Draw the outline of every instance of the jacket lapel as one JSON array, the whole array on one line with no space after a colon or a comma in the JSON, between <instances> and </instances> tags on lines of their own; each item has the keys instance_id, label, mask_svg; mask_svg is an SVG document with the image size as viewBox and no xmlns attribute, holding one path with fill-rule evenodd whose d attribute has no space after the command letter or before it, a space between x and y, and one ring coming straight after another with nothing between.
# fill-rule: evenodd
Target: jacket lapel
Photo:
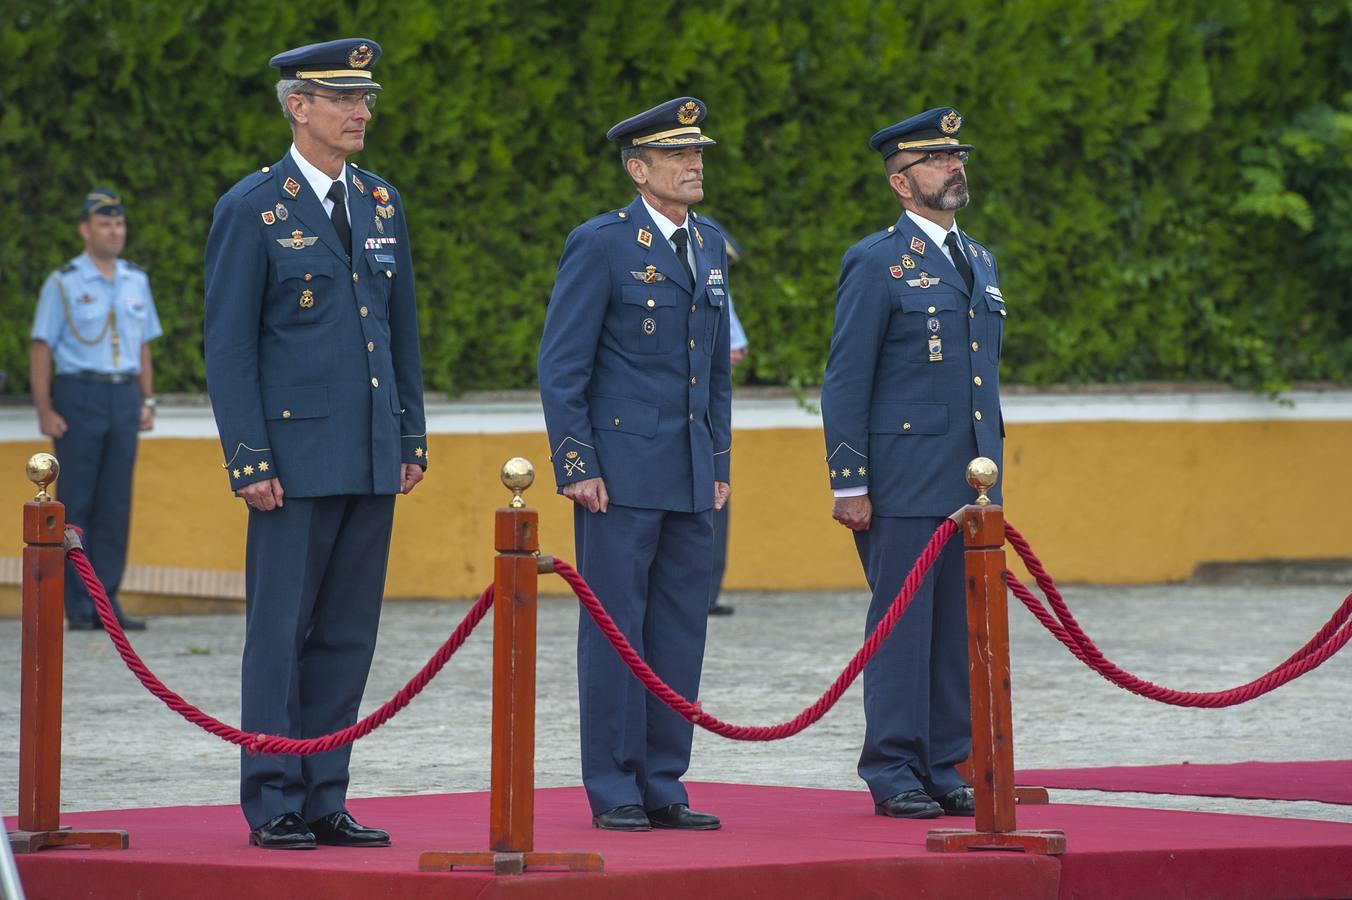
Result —
<instances>
[{"instance_id":1,"label":"jacket lapel","mask_svg":"<svg viewBox=\"0 0 1352 900\"><path fill-rule=\"evenodd\" d=\"M696 300L706 292L710 263L718 258L713 247L705 247L703 242L707 240L699 230L695 219L687 212L687 226L689 230L694 259L693 273L695 280L692 295Z\"/></svg>"},{"instance_id":2,"label":"jacket lapel","mask_svg":"<svg viewBox=\"0 0 1352 900\"><path fill-rule=\"evenodd\" d=\"M941 282L950 282L960 294L968 294L967 285L953 264L948 259L942 246L936 245L922 229L904 212L899 219L897 229L903 239L902 253L910 253L917 261L916 273L923 271L931 275L938 275ZM917 240L924 250L917 250ZM972 262L969 254L967 258L970 266ZM912 273L906 277L919 277ZM976 266L971 265L975 276ZM975 289L970 296L976 296Z\"/></svg>"},{"instance_id":3,"label":"jacket lapel","mask_svg":"<svg viewBox=\"0 0 1352 900\"><path fill-rule=\"evenodd\" d=\"M354 258L361 254L374 221L374 206L369 187L350 164L347 168L348 178L348 207L350 216L353 247L352 251Z\"/></svg>"},{"instance_id":4,"label":"jacket lapel","mask_svg":"<svg viewBox=\"0 0 1352 900\"><path fill-rule=\"evenodd\" d=\"M645 250L644 265L650 264L672 281L684 287L693 294L693 287L684 267L678 261L674 251L652 219L641 197L637 197L628 209L630 220L634 228L635 239ZM642 237L645 231L648 238Z\"/></svg>"},{"instance_id":5,"label":"jacket lapel","mask_svg":"<svg viewBox=\"0 0 1352 900\"><path fill-rule=\"evenodd\" d=\"M277 174L278 189L283 203L289 207L293 216L298 220L291 230L295 230L303 225L305 230L316 237L346 264L349 252L343 249L331 222L322 205L288 153L274 170ZM287 188L288 178L297 189L294 197Z\"/></svg>"}]
</instances>

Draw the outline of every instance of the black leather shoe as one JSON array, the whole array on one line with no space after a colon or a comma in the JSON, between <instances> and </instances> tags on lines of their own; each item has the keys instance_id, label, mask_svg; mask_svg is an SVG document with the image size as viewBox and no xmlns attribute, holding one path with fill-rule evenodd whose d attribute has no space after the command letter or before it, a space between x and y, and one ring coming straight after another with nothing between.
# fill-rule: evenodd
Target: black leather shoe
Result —
<instances>
[{"instance_id":1,"label":"black leather shoe","mask_svg":"<svg viewBox=\"0 0 1352 900\"><path fill-rule=\"evenodd\" d=\"M313 832L315 841L319 844L331 846L366 847L388 847L391 843L389 835L386 831L360 825L346 810L340 810L309 823L308 827Z\"/></svg>"},{"instance_id":2,"label":"black leather shoe","mask_svg":"<svg viewBox=\"0 0 1352 900\"><path fill-rule=\"evenodd\" d=\"M898 794L875 805L875 815L900 818L923 819L936 818L943 815L943 807L922 790L914 789Z\"/></svg>"},{"instance_id":3,"label":"black leather shoe","mask_svg":"<svg viewBox=\"0 0 1352 900\"><path fill-rule=\"evenodd\" d=\"M721 821L716 815L692 811L685 803L676 803L657 810L650 811L646 814L653 826L660 828L690 830L716 830L721 828Z\"/></svg>"},{"instance_id":4,"label":"black leather shoe","mask_svg":"<svg viewBox=\"0 0 1352 900\"><path fill-rule=\"evenodd\" d=\"M285 813L250 831L249 844L265 849L280 849L299 850L316 848L316 838L297 813Z\"/></svg>"},{"instance_id":5,"label":"black leather shoe","mask_svg":"<svg viewBox=\"0 0 1352 900\"><path fill-rule=\"evenodd\" d=\"M975 810L974 793L971 787L962 786L936 799L939 805L945 814L955 816L975 816Z\"/></svg>"},{"instance_id":6,"label":"black leather shoe","mask_svg":"<svg viewBox=\"0 0 1352 900\"><path fill-rule=\"evenodd\" d=\"M97 619L71 619L68 623L68 631L91 631L102 630L102 623Z\"/></svg>"},{"instance_id":7,"label":"black leather shoe","mask_svg":"<svg viewBox=\"0 0 1352 900\"><path fill-rule=\"evenodd\" d=\"M719 602L709 607L708 612L708 616L727 616L735 614L735 607Z\"/></svg>"},{"instance_id":8,"label":"black leather shoe","mask_svg":"<svg viewBox=\"0 0 1352 900\"><path fill-rule=\"evenodd\" d=\"M129 616L124 613L118 612L117 619L123 631L141 631L146 630L147 626L146 620Z\"/></svg>"},{"instance_id":9,"label":"black leather shoe","mask_svg":"<svg viewBox=\"0 0 1352 900\"><path fill-rule=\"evenodd\" d=\"M647 815L639 805L622 805L593 816L592 823L593 827L604 830L635 832L646 832L651 830L651 824Z\"/></svg>"}]
</instances>

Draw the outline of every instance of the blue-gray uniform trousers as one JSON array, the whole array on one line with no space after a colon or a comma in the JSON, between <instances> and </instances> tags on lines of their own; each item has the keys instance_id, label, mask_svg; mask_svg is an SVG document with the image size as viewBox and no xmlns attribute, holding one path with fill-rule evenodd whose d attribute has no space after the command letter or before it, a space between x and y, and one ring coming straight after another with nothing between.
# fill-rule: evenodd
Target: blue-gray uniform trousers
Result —
<instances>
[{"instance_id":1,"label":"blue-gray uniform trousers","mask_svg":"<svg viewBox=\"0 0 1352 900\"><path fill-rule=\"evenodd\" d=\"M65 505L66 522L84 529L83 545L88 558L115 608L120 610L117 597L124 571L129 537L133 470L138 443L141 397L135 374L118 383L80 375L57 375L53 382L52 405L69 426L64 436L54 441L54 451L61 465L56 497ZM67 563L64 598L67 620L85 622L98 620L94 605L73 565Z\"/></svg>"},{"instance_id":2,"label":"blue-gray uniform trousers","mask_svg":"<svg viewBox=\"0 0 1352 900\"><path fill-rule=\"evenodd\" d=\"M393 520L395 495L341 495L284 499L284 506L267 512L250 509L246 561L246 624L242 666L242 729L295 738L319 737L355 723L374 651ZM241 806L251 829L285 813L298 812L309 822L345 808L350 746L311 756L255 755L244 749L241 758Z\"/></svg>"},{"instance_id":3,"label":"blue-gray uniform trousers","mask_svg":"<svg viewBox=\"0 0 1352 900\"><path fill-rule=\"evenodd\" d=\"M950 539L896 627L864 670L865 740L857 769L876 803L917 787L937 798L965 784L954 767L970 753L971 737L963 544L960 536ZM856 547L873 595L864 632L869 635L887 612L922 550L944 519L932 517L882 517L874 515L868 530L855 532Z\"/></svg>"},{"instance_id":4,"label":"blue-gray uniform trousers","mask_svg":"<svg viewBox=\"0 0 1352 900\"><path fill-rule=\"evenodd\" d=\"M698 696L712 577L709 564L713 551L712 511L684 512L610 505L603 515L575 505L575 538L578 570L643 660L675 691L691 700ZM649 693L633 675L584 609L579 622L578 661L583 781L593 815L627 804L654 810L689 800L680 779L688 768L694 727Z\"/></svg>"}]
</instances>

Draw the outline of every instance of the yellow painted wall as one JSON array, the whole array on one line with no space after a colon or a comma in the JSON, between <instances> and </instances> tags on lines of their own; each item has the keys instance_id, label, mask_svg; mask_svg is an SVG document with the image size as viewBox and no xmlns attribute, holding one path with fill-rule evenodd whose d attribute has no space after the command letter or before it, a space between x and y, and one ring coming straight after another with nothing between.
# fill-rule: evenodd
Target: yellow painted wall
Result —
<instances>
[{"instance_id":1,"label":"yellow painted wall","mask_svg":"<svg viewBox=\"0 0 1352 900\"><path fill-rule=\"evenodd\" d=\"M1352 515L1331 472L1352 454L1352 421L1277 421L1247 422L1073 422L1011 425L1007 445L1007 517L1026 535L1055 577L1062 582L1121 583L1186 579L1199 562L1352 557ZM509 499L497 476L502 460L519 454L535 461L540 477L527 499L541 511L542 552L572 560L571 506L553 492L544 434L431 436L432 470L415 492L398 500L387 594L392 597L467 597L480 591L491 579L493 510ZM790 590L860 588L863 582L849 533L830 519L831 497L823 476L821 433L810 428L738 431L735 440L728 589ZM229 492L219 466L219 446L214 439L143 440L137 469L130 564L232 570L243 567L245 508ZM22 470L30 453L49 448L37 441L0 443L0 486L0 515L12 515L10 528L0 528L0 556L20 556L20 505L34 494ZM562 584L546 578L541 585L559 594Z\"/></svg>"}]
</instances>

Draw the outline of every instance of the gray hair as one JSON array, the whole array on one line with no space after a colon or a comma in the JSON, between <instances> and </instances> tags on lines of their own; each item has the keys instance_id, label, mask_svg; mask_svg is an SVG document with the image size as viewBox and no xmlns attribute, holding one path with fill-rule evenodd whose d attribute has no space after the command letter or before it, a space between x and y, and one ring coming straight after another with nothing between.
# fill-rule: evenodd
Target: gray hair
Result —
<instances>
[{"instance_id":1,"label":"gray hair","mask_svg":"<svg viewBox=\"0 0 1352 900\"><path fill-rule=\"evenodd\" d=\"M648 165L652 165L652 157L645 146L627 146L620 149L620 159L627 176L628 174L627 162L632 159L638 159Z\"/></svg>"},{"instance_id":2,"label":"gray hair","mask_svg":"<svg viewBox=\"0 0 1352 900\"><path fill-rule=\"evenodd\" d=\"M294 127L296 123L292 116L287 103L287 99L290 95L307 93L307 84L304 80L283 78L276 83L276 94L284 115L290 125Z\"/></svg>"}]
</instances>

